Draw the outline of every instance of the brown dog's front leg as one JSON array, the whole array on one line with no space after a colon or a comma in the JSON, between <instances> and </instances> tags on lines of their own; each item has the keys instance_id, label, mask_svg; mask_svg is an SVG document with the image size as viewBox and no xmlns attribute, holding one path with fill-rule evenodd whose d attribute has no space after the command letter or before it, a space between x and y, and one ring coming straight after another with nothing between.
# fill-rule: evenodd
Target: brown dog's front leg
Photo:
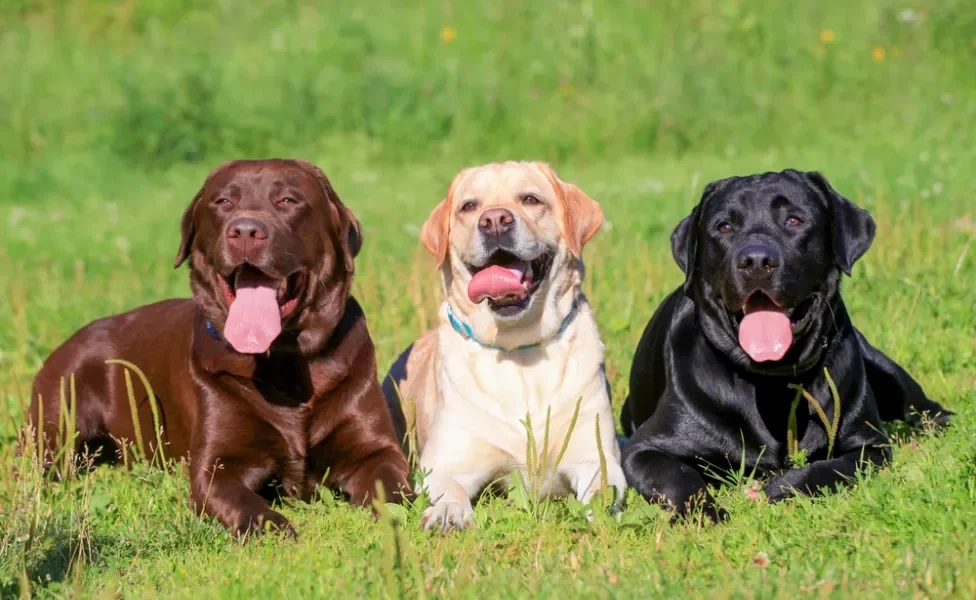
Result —
<instances>
[{"instance_id":1,"label":"brown dog's front leg","mask_svg":"<svg viewBox=\"0 0 976 600\"><path fill-rule=\"evenodd\" d=\"M402 454L399 450L378 452L361 463L353 470L347 474L342 472L341 488L349 495L351 503L358 505L368 506L372 501L376 493L376 485L378 481L382 485L388 502L401 503L405 500L412 500L414 496L410 488L407 476L407 466Z\"/></svg>"},{"instance_id":2,"label":"brown dog's front leg","mask_svg":"<svg viewBox=\"0 0 976 600\"><path fill-rule=\"evenodd\" d=\"M199 467L192 472L191 489L191 500L197 511L215 518L237 536L243 537L262 534L267 523L291 537L297 537L286 517L271 509L266 500L244 484L234 469L223 464L215 467Z\"/></svg>"}]
</instances>

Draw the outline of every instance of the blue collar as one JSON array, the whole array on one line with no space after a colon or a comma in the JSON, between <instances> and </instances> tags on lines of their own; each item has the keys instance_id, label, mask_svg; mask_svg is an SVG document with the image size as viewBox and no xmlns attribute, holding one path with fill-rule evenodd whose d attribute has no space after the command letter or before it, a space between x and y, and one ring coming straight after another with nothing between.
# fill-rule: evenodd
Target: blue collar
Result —
<instances>
[{"instance_id":1,"label":"blue collar","mask_svg":"<svg viewBox=\"0 0 976 600\"><path fill-rule=\"evenodd\" d=\"M469 339L482 346L488 348L503 351L514 351L527 349L537 347L550 340L544 340L537 342L523 345L510 349L487 343L478 340L470 326L456 317L449 303L447 304L447 315L450 322L455 331L463 337ZM579 294L573 301L571 309L562 322L559 329L550 339L553 339L559 336L564 332L575 317L578 312L581 297Z\"/></svg>"},{"instance_id":2,"label":"blue collar","mask_svg":"<svg viewBox=\"0 0 976 600\"><path fill-rule=\"evenodd\" d=\"M225 342L223 338L216 328L210 321L205 321L205 327L207 331L211 336L214 339L221 342Z\"/></svg>"}]
</instances>

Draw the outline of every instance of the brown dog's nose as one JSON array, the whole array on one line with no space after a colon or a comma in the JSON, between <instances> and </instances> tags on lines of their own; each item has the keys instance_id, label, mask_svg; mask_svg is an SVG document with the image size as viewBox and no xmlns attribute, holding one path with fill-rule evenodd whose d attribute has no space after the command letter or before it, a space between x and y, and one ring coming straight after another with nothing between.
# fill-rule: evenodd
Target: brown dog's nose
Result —
<instances>
[{"instance_id":1,"label":"brown dog's nose","mask_svg":"<svg viewBox=\"0 0 976 600\"><path fill-rule=\"evenodd\" d=\"M736 263L737 267L746 278L753 280L760 280L769 278L772 274L780 265L780 259L776 250L771 247L763 245L749 245L744 248L738 253Z\"/></svg>"},{"instance_id":2,"label":"brown dog's nose","mask_svg":"<svg viewBox=\"0 0 976 600\"><path fill-rule=\"evenodd\" d=\"M241 217L233 220L228 225L226 233L227 237L232 239L244 237L245 238L252 238L258 240L266 240L268 236L268 231L266 225L259 220L254 218Z\"/></svg>"},{"instance_id":3,"label":"brown dog's nose","mask_svg":"<svg viewBox=\"0 0 976 600\"><path fill-rule=\"evenodd\" d=\"M501 208L496 208L487 210L480 215L479 222L479 229L486 234L500 235L511 230L515 221L514 215L509 210Z\"/></svg>"}]
</instances>

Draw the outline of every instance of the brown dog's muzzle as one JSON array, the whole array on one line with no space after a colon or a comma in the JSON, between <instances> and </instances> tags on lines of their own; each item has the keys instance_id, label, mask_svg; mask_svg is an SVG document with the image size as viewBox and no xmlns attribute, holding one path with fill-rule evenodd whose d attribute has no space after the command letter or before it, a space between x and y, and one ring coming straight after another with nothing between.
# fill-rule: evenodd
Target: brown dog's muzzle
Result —
<instances>
[{"instance_id":1,"label":"brown dog's muzzle","mask_svg":"<svg viewBox=\"0 0 976 600\"><path fill-rule=\"evenodd\" d=\"M240 217L232 220L228 223L225 233L227 245L232 263L237 264L243 262L258 263L260 255L266 246L269 235L268 227L258 219L250 217Z\"/></svg>"}]
</instances>

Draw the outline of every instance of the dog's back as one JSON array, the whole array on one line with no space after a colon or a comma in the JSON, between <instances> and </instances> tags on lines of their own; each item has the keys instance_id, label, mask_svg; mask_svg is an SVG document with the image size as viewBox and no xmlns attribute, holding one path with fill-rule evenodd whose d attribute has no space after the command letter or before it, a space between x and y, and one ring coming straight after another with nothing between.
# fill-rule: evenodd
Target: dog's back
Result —
<instances>
[{"instance_id":1,"label":"dog's back","mask_svg":"<svg viewBox=\"0 0 976 600\"><path fill-rule=\"evenodd\" d=\"M184 424L173 421L179 411L168 411L166 403L179 401L182 395L174 392L174 386L190 386L189 355L195 306L191 299L176 299L159 302L95 321L82 328L55 350L40 369L33 383L31 405L28 417L33 428L42 430L47 464L53 460L62 441L73 430L77 435L74 447L79 452L86 446L89 453L100 452L94 462L115 462L118 458L118 440L125 437L131 444L141 439L148 449L156 446L152 412L147 391L136 373L130 374L137 418L133 419L123 367L105 361L119 359L134 364L148 379L157 401L157 413L171 413L167 429L169 436L184 429ZM187 450L177 434L170 442L180 454ZM140 433L136 435L134 421L139 423ZM66 409L72 414L63 416L62 409ZM72 389L75 405L72 410Z\"/></svg>"},{"instance_id":2,"label":"dog's back","mask_svg":"<svg viewBox=\"0 0 976 600\"><path fill-rule=\"evenodd\" d=\"M665 388L665 347L668 342L668 333L675 314L683 300L687 300L683 290L679 288L670 294L658 307L640 339L634 358L630 378L629 394L624 403L621 413L621 426L626 437L631 436L641 424L651 417Z\"/></svg>"}]
</instances>

